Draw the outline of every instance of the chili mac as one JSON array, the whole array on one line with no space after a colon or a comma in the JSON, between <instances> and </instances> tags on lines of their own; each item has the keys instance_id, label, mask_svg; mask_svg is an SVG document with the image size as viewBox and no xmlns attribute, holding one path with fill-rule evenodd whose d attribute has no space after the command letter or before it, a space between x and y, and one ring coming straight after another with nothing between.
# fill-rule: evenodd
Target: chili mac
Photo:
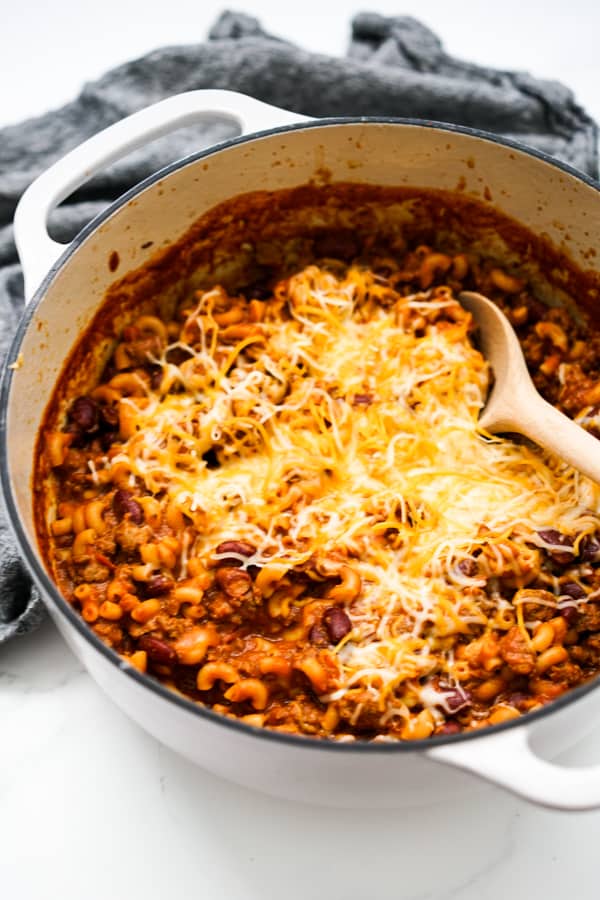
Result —
<instances>
[{"instance_id":1,"label":"chili mac","mask_svg":"<svg viewBox=\"0 0 600 900\"><path fill-rule=\"evenodd\" d=\"M477 729L521 716L594 676L600 669L600 488L524 439L486 434L477 424L493 376L475 344L472 318L455 300L461 289L478 289L500 304L515 327L537 385L549 400L595 434L600 427L598 343L565 308L547 309L525 277L474 250L457 251L416 240L389 246L331 246L257 288L231 289L219 284L190 290L168 315L157 305L124 325L97 384L69 401L65 416L44 430L41 477L53 479L57 503L48 506L42 540L49 566L63 594L100 638L136 667L203 705L253 725L321 738L410 740Z\"/></svg>"}]
</instances>

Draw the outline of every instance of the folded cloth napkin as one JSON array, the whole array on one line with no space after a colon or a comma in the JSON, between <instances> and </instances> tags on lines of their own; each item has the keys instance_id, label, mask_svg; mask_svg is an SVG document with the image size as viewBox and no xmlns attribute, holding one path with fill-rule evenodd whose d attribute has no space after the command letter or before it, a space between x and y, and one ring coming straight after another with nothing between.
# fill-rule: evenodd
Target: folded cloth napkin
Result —
<instances>
[{"instance_id":1,"label":"folded cloth napkin","mask_svg":"<svg viewBox=\"0 0 600 900\"><path fill-rule=\"evenodd\" d=\"M565 160L596 177L598 167L595 124L576 103L571 92L558 82L537 79L526 73L490 69L449 57L435 33L410 17L388 18L366 12L353 20L351 44L344 59L315 54L266 33L256 19L227 11L219 17L204 44L163 48L108 72L97 81L86 85L74 101L48 114L0 130L0 353L3 359L22 307L22 281L10 224L19 196L34 178L69 149L118 119L172 94L202 88L232 89L309 116L378 115L425 118L471 126L510 136ZM167 163L231 135L228 126L217 120L152 142L90 181L55 212L50 222L53 236L66 241L128 187ZM4 521L0 521L0 641L31 630L42 620L43 608L37 591L31 588Z\"/></svg>"}]
</instances>

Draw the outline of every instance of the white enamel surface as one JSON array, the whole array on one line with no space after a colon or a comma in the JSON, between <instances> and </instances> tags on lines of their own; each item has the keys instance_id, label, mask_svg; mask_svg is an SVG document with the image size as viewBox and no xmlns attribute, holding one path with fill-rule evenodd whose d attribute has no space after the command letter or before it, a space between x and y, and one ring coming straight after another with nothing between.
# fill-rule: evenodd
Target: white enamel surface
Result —
<instances>
[{"instance_id":1,"label":"white enamel surface","mask_svg":"<svg viewBox=\"0 0 600 900\"><path fill-rule=\"evenodd\" d=\"M63 360L81 328L90 320L110 282L125 272L142 264L156 249L178 238L200 214L224 199L252 189L288 187L304 183L324 168L336 180L455 189L460 184L466 193L482 199L487 192L502 209L537 232L546 232L559 246L565 240L575 260L585 261L593 232L600 233L600 199L595 190L542 161L479 138L417 126L358 123L316 127L263 137L225 149L180 169L150 187L123 206L90 235L54 277L34 315L22 346L23 362L14 375L8 419L11 442L10 468L14 493L22 521L33 542L29 489L35 434L50 391ZM447 769L416 754L396 756L340 754L275 744L204 721L145 690L113 666L71 628L62 629L94 677L124 710L162 741L220 775L282 795L345 805L406 805L464 789L469 782L458 770ZM510 744L514 767L526 758L528 779L510 779L512 764L498 767L498 781L524 795L558 806L583 805L581 791L570 792L580 778L561 777L559 786L549 784L553 772ZM600 702L596 691L574 706L554 714L544 732L543 754L552 755L574 740L592 726L591 712ZM440 750L438 759L477 771L477 754L460 748ZM600 778L587 778L589 805L600 805ZM108 258L116 249L122 262L115 276L109 271ZM494 778L491 753L481 765L484 776ZM496 737L487 735L484 743L493 748ZM21 231L21 248L27 232Z\"/></svg>"},{"instance_id":2,"label":"white enamel surface","mask_svg":"<svg viewBox=\"0 0 600 900\"><path fill-rule=\"evenodd\" d=\"M206 90L180 94L148 107L118 122L97 134L70 152L39 177L23 195L16 210L14 220L15 238L24 274L26 303L30 300L46 274L65 249L63 245L51 239L47 233L46 225L50 212L63 200L94 175L137 148L178 128L219 118L231 121L241 134L267 129L302 121L304 117L281 110L244 95L228 91Z\"/></svg>"},{"instance_id":3,"label":"white enamel surface","mask_svg":"<svg viewBox=\"0 0 600 900\"><path fill-rule=\"evenodd\" d=\"M474 743L468 742L452 747L441 747L430 750L427 754L431 759L457 766L465 771L480 775L530 801L547 807L574 810L597 809L600 805L600 766L591 765L566 768L544 758L546 754L554 756L562 738L566 741L564 749L571 745L574 735L572 728L580 730L582 720L592 716L597 719L599 703L596 697L593 701L578 701L570 709L553 714L551 731L542 730L537 736L535 726L512 729L496 735L484 735Z\"/></svg>"}]
</instances>

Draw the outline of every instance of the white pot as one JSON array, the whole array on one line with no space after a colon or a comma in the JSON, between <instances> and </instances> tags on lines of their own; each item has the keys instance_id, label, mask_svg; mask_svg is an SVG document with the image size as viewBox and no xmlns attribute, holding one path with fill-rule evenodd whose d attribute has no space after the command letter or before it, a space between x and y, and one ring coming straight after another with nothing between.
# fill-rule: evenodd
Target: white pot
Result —
<instances>
[{"instance_id":1,"label":"white pot","mask_svg":"<svg viewBox=\"0 0 600 900\"><path fill-rule=\"evenodd\" d=\"M46 572L38 554L32 511L32 475L36 434L63 362L98 308L114 276L106 262L115 249L121 260L119 274L142 265L160 247L180 237L194 220L221 201L250 190L288 188L308 182L318 170L328 170L333 180L454 189L460 182L465 192L481 196L485 187L511 217L560 246L568 233L568 252L575 263L586 269L591 236L600 234L600 193L596 183L540 154L475 131L431 123L383 119L307 120L232 92L198 91L171 98L113 125L67 155L27 189L15 214L15 231L29 303L9 357L23 363L4 374L0 425L4 443L2 479L10 519L25 559L62 634L93 677L125 712L162 742L221 777L283 797L340 806L397 806L417 804L459 794L474 784L471 772L537 803L561 809L600 808L600 767L565 769L546 761L586 734L600 709L598 681L574 690L541 711L482 732L408 743L330 743L261 730L219 716L173 693L154 680L136 671L102 643L61 597ZM239 124L242 132L263 132L229 141L173 165L132 190L92 223L66 248L47 237L46 224L49 211L98 170L150 139L216 113Z\"/></svg>"}]
</instances>

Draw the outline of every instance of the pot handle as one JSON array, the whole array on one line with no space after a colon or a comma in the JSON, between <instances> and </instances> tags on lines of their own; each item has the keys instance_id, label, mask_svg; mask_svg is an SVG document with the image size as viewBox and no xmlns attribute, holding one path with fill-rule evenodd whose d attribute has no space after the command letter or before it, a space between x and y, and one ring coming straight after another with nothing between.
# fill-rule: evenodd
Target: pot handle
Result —
<instances>
[{"instance_id":1,"label":"pot handle","mask_svg":"<svg viewBox=\"0 0 600 900\"><path fill-rule=\"evenodd\" d=\"M426 751L426 756L431 760L453 766L481 777L533 803L553 809L570 811L600 809L600 766L573 767L569 768L545 760L539 757L531 745L531 730L523 726L514 726L495 734L478 735L477 739L443 745Z\"/></svg>"},{"instance_id":2,"label":"pot handle","mask_svg":"<svg viewBox=\"0 0 600 900\"><path fill-rule=\"evenodd\" d=\"M146 143L176 129L217 117L238 126L241 134L274 128L307 120L306 117L272 106L245 95L225 90L198 90L175 95L132 114L94 135L68 153L37 178L22 195L14 216L15 241L24 272L26 304L67 247L51 239L47 231L48 215L58 204L99 171Z\"/></svg>"}]
</instances>

